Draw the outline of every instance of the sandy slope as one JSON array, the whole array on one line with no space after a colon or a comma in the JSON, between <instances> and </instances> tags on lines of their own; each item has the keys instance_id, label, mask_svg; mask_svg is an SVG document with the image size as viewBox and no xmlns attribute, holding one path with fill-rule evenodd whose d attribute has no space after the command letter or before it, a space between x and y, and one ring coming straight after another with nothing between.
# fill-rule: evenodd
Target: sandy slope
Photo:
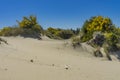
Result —
<instances>
[{"instance_id":1,"label":"sandy slope","mask_svg":"<svg viewBox=\"0 0 120 80\"><path fill-rule=\"evenodd\" d=\"M16 38L11 37L9 38L4 38L8 41L9 45L5 45L5 44L0 45L0 80L120 80L120 62L114 61L111 62L106 60L97 59L93 57L86 51L81 49L77 49L75 50L67 45L66 41L52 40L44 38L44 40L38 41L40 40L26 38L26 39L20 37L16 37ZM33 61L33 63L29 61L32 59ZM67 68L68 68L68 70L64 69Z\"/></svg>"}]
</instances>

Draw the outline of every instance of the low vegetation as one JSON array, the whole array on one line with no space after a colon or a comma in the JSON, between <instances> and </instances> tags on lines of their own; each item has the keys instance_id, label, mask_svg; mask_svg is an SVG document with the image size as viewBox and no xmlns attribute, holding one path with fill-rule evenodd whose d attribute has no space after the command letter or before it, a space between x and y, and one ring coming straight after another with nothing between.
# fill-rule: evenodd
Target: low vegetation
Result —
<instances>
[{"instance_id":1,"label":"low vegetation","mask_svg":"<svg viewBox=\"0 0 120 80\"><path fill-rule=\"evenodd\" d=\"M81 46L81 41L79 37L73 37L72 40L72 46L75 48Z\"/></svg>"},{"instance_id":2,"label":"low vegetation","mask_svg":"<svg viewBox=\"0 0 120 80\"><path fill-rule=\"evenodd\" d=\"M40 39L41 37L41 35L45 35L52 39L68 39L74 36L75 35L79 34L79 30L81 29L77 28L76 30L70 29L65 29L55 28L49 27L48 29L44 30L43 29L39 23L38 25L37 18L34 16L31 16L27 17L22 17L24 18L20 21L17 21L18 25L17 26L7 27L3 27L5 28L1 29L0 34L0 36L18 36L27 37L36 38Z\"/></svg>"},{"instance_id":3,"label":"low vegetation","mask_svg":"<svg viewBox=\"0 0 120 80\"><path fill-rule=\"evenodd\" d=\"M52 39L69 39L75 35L75 34L79 34L77 32L77 30L68 29L64 29L56 28L49 27L45 32L45 35Z\"/></svg>"},{"instance_id":4,"label":"low vegetation","mask_svg":"<svg viewBox=\"0 0 120 80\"><path fill-rule=\"evenodd\" d=\"M0 44L4 43L7 44L8 44L8 42L2 38L0 38Z\"/></svg>"},{"instance_id":5,"label":"low vegetation","mask_svg":"<svg viewBox=\"0 0 120 80\"><path fill-rule=\"evenodd\" d=\"M23 20L19 22L20 21L16 21L18 22L18 26L12 27L5 27L0 31L0 35L3 36L18 36L29 37L36 38L40 39L41 38L41 34L43 30L41 26L37 23L37 18L34 16L31 16L27 17L23 17Z\"/></svg>"},{"instance_id":6,"label":"low vegetation","mask_svg":"<svg viewBox=\"0 0 120 80\"><path fill-rule=\"evenodd\" d=\"M79 38L81 39L79 41L78 38L74 39L73 42L80 43L86 42L87 43L96 49L96 51L94 53L95 57L96 56L102 57L102 54L100 50L101 48L105 48L104 49L106 53L106 57L107 56L109 60L111 60L110 53L120 50L120 47L117 45L120 45L120 28L118 28L113 24L111 19L107 17L99 16L94 16L96 17L92 17L88 20L86 20L82 28L81 29L80 34L81 34ZM118 56L120 57L119 54Z\"/></svg>"},{"instance_id":7,"label":"low vegetation","mask_svg":"<svg viewBox=\"0 0 120 80\"><path fill-rule=\"evenodd\" d=\"M0 30L0 36L18 36L29 37L34 38L41 39L41 35L44 35L52 39L72 39L72 44L74 48L81 46L81 43L86 43L90 45L91 46L97 50L94 53L95 56L99 56L102 57L102 54L100 50L101 48L105 48L104 49L109 60L111 59L110 56L110 54L111 52L120 50L120 28L118 28L113 24L111 19L107 17L100 16L96 16L92 17L84 22L83 26L80 28L75 29L77 30L69 29L65 29L49 27L45 30L42 27L37 21L37 20L36 16L31 16L27 17L22 17L24 18L20 21L17 21L18 25L17 26L9 27L4 27L4 28ZM6 43L5 40L4 42Z\"/></svg>"}]
</instances>

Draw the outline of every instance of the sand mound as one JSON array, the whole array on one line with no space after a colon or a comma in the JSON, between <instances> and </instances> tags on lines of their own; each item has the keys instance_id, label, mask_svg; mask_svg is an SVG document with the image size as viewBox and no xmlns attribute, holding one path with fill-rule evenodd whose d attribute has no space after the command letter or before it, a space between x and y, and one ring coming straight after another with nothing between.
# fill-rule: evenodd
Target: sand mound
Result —
<instances>
[{"instance_id":1,"label":"sand mound","mask_svg":"<svg viewBox=\"0 0 120 80\"><path fill-rule=\"evenodd\" d=\"M43 40L39 40L35 39L18 37L8 37L10 38L5 37L4 39L5 39L8 41L9 45L0 45L0 80L119 80L120 78L119 73L120 75L120 69L119 71L120 66L119 62L115 61L112 62L108 61L102 61L99 59L97 59L89 55L86 54L89 53L89 50L92 51L92 49L91 47L86 45L87 44L81 44L83 45L82 48L74 50L75 49L70 46L69 45L69 41L57 40L52 40L45 37Z\"/></svg>"}]
</instances>

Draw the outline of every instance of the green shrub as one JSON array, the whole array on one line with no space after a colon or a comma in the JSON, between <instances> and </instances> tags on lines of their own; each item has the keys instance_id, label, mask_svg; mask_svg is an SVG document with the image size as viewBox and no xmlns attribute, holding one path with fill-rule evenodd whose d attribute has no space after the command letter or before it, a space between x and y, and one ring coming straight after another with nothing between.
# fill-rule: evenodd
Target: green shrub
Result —
<instances>
[{"instance_id":1,"label":"green shrub","mask_svg":"<svg viewBox=\"0 0 120 80\"><path fill-rule=\"evenodd\" d=\"M83 36L81 38L83 42L90 41L88 40L92 39L93 33L99 31L104 33L105 32L112 32L113 31L115 27L112 23L111 19L106 17L100 16L96 16L92 17L88 20L86 20L81 30L82 30L83 34Z\"/></svg>"},{"instance_id":2,"label":"green shrub","mask_svg":"<svg viewBox=\"0 0 120 80\"><path fill-rule=\"evenodd\" d=\"M87 34L83 34L81 37L81 41L83 42L86 42L92 39L93 37L93 33L85 33Z\"/></svg>"},{"instance_id":3,"label":"green shrub","mask_svg":"<svg viewBox=\"0 0 120 80\"><path fill-rule=\"evenodd\" d=\"M76 37L72 38L72 45L75 49L77 46L81 46L81 41L80 37Z\"/></svg>"},{"instance_id":4,"label":"green shrub","mask_svg":"<svg viewBox=\"0 0 120 80\"><path fill-rule=\"evenodd\" d=\"M23 17L23 20L19 22L20 21L16 21L18 22L18 26L16 27L3 27L5 28L1 29L0 34L2 36L18 36L19 35L25 37L40 38L41 34L42 32L43 34L43 29L37 22L37 18L35 16L31 16L29 17Z\"/></svg>"},{"instance_id":5,"label":"green shrub","mask_svg":"<svg viewBox=\"0 0 120 80\"><path fill-rule=\"evenodd\" d=\"M120 40L119 35L117 35L113 33L107 33L105 34L106 38L106 43L108 46L108 50L111 51L117 51L118 49L118 45L116 44L119 44L119 38Z\"/></svg>"},{"instance_id":6,"label":"green shrub","mask_svg":"<svg viewBox=\"0 0 120 80\"><path fill-rule=\"evenodd\" d=\"M44 28L40 27L42 26L37 23L37 19L36 16L31 16L27 17L23 17L23 20L19 22L20 21L16 21L18 22L18 26L21 28L25 29L26 31L26 29L30 30L30 29L36 32L37 33L42 33L43 29Z\"/></svg>"},{"instance_id":7,"label":"green shrub","mask_svg":"<svg viewBox=\"0 0 120 80\"><path fill-rule=\"evenodd\" d=\"M68 39L72 37L74 35L72 31L68 30L62 30L58 32L57 36L58 36L63 39Z\"/></svg>"},{"instance_id":8,"label":"green shrub","mask_svg":"<svg viewBox=\"0 0 120 80\"><path fill-rule=\"evenodd\" d=\"M40 39L40 33L39 33L36 31L32 29L28 29L16 27L5 27L0 31L0 35L3 36L18 36L27 37L36 38Z\"/></svg>"},{"instance_id":9,"label":"green shrub","mask_svg":"<svg viewBox=\"0 0 120 80\"><path fill-rule=\"evenodd\" d=\"M11 36L12 35L11 30L12 32L12 28L10 27L5 27L0 31L0 35L3 36Z\"/></svg>"},{"instance_id":10,"label":"green shrub","mask_svg":"<svg viewBox=\"0 0 120 80\"><path fill-rule=\"evenodd\" d=\"M45 35L50 38L53 39L60 39L60 37L56 36L57 35L50 33L52 32L46 31L45 30Z\"/></svg>"},{"instance_id":11,"label":"green shrub","mask_svg":"<svg viewBox=\"0 0 120 80\"><path fill-rule=\"evenodd\" d=\"M110 18L101 16L95 16L93 17L92 17L84 23L83 28L82 29L85 33L89 31L90 32L99 31L106 32L110 32L113 28L114 27Z\"/></svg>"},{"instance_id":12,"label":"green shrub","mask_svg":"<svg viewBox=\"0 0 120 80\"><path fill-rule=\"evenodd\" d=\"M57 28L53 28L49 27L45 32L46 36L50 37L48 38L57 39L67 39L71 38L74 34L71 30L66 30Z\"/></svg>"}]
</instances>

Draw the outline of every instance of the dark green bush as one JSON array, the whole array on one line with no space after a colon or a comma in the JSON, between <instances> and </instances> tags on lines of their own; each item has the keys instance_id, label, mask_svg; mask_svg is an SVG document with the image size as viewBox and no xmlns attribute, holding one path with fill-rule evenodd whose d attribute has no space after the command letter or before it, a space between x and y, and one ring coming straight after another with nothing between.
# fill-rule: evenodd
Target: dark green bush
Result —
<instances>
[{"instance_id":1,"label":"dark green bush","mask_svg":"<svg viewBox=\"0 0 120 80\"><path fill-rule=\"evenodd\" d=\"M37 33L42 33L43 29L41 26L42 25L39 25L37 21L37 17L35 16L30 16L28 17L23 17L23 20L21 21L17 21L18 23L18 27L21 28L25 29L25 30L29 29L27 30L32 30L36 32Z\"/></svg>"},{"instance_id":2,"label":"dark green bush","mask_svg":"<svg viewBox=\"0 0 120 80\"><path fill-rule=\"evenodd\" d=\"M81 41L80 37L76 37L72 38L72 45L75 49L77 46L81 46Z\"/></svg>"},{"instance_id":3,"label":"dark green bush","mask_svg":"<svg viewBox=\"0 0 120 80\"><path fill-rule=\"evenodd\" d=\"M18 36L21 32L21 30L19 28L15 27L5 27L0 31L0 35L3 36Z\"/></svg>"},{"instance_id":4,"label":"dark green bush","mask_svg":"<svg viewBox=\"0 0 120 80\"><path fill-rule=\"evenodd\" d=\"M81 37L81 41L84 42L86 42L92 39L93 37L93 33L85 33L87 34L84 33Z\"/></svg>"},{"instance_id":5,"label":"dark green bush","mask_svg":"<svg viewBox=\"0 0 120 80\"><path fill-rule=\"evenodd\" d=\"M68 39L72 37L74 35L72 31L68 30L62 30L58 33L59 34L57 35L63 39Z\"/></svg>"},{"instance_id":6,"label":"dark green bush","mask_svg":"<svg viewBox=\"0 0 120 80\"><path fill-rule=\"evenodd\" d=\"M108 36L106 36L106 43L108 46L108 50L110 51L114 51L118 50L118 48L117 44L120 44L119 41L120 38L118 37L120 36L113 33L108 33Z\"/></svg>"},{"instance_id":7,"label":"dark green bush","mask_svg":"<svg viewBox=\"0 0 120 80\"><path fill-rule=\"evenodd\" d=\"M3 36L18 36L27 37L36 38L40 38L40 32L36 32L38 31L32 29L28 29L16 27L6 27L4 28L0 31L0 35Z\"/></svg>"},{"instance_id":8,"label":"dark green bush","mask_svg":"<svg viewBox=\"0 0 120 80\"><path fill-rule=\"evenodd\" d=\"M61 29L57 28L53 28L49 27L45 32L46 36L50 37L48 38L57 39L68 39L70 38L75 34L70 30Z\"/></svg>"},{"instance_id":9,"label":"dark green bush","mask_svg":"<svg viewBox=\"0 0 120 80\"><path fill-rule=\"evenodd\" d=\"M60 37L56 36L57 35L50 33L52 32L46 31L45 30L45 35L50 38L53 39L62 39Z\"/></svg>"},{"instance_id":10,"label":"dark green bush","mask_svg":"<svg viewBox=\"0 0 120 80\"><path fill-rule=\"evenodd\" d=\"M5 28L1 29L0 34L2 36L18 36L19 35L25 37L40 38L41 34L43 33L43 29L42 28L37 22L37 18L35 16L31 16L29 17L23 17L23 20L19 22L20 21L16 21L18 22L18 26L16 27L3 27Z\"/></svg>"}]
</instances>

